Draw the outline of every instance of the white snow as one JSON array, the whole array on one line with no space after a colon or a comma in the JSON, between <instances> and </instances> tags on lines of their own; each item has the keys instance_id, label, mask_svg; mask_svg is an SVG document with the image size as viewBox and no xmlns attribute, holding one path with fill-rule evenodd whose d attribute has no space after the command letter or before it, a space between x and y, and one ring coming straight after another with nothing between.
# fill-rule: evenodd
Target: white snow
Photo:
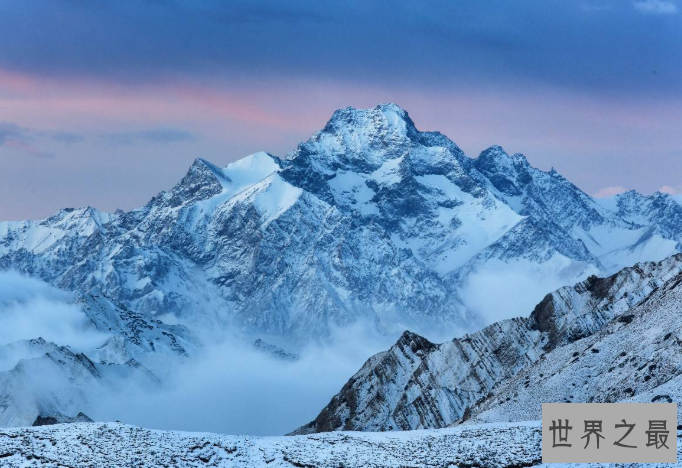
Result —
<instances>
[{"instance_id":1,"label":"white snow","mask_svg":"<svg viewBox=\"0 0 682 468\"><path fill-rule=\"evenodd\" d=\"M416 246L412 243L413 250L421 248L427 251L440 253L436 257L434 268L439 274L444 275L455 270L460 267L487 246L493 243L524 218L516 213L506 205L495 200L488 205L489 200L483 199L477 199L462 190L443 175L424 175L416 178L420 183L436 188L445 194L448 199L460 201L462 205L452 208L439 208L439 220L446 232L444 241L440 244L434 244L429 240L427 245ZM453 231L450 226L454 217L460 222Z\"/></svg>"},{"instance_id":2,"label":"white snow","mask_svg":"<svg viewBox=\"0 0 682 468\"><path fill-rule=\"evenodd\" d=\"M191 216L189 222L191 226L196 226L212 216L217 208L224 205L247 189L257 184L281 169L272 156L264 152L258 152L243 158L230 164L221 170L222 178L218 178L223 186L222 192L208 199L199 201L192 207Z\"/></svg>"},{"instance_id":3,"label":"white snow","mask_svg":"<svg viewBox=\"0 0 682 468\"><path fill-rule=\"evenodd\" d=\"M380 168L370 174L370 178L381 184L391 185L400 182L401 178L399 171L400 171L400 166L404 160L404 156L395 159L391 159L382 164Z\"/></svg>"},{"instance_id":4,"label":"white snow","mask_svg":"<svg viewBox=\"0 0 682 468\"><path fill-rule=\"evenodd\" d=\"M229 179L228 190L233 194L264 179L275 172L280 170L279 166L272 156L264 152L257 152L227 165L223 170L223 174Z\"/></svg>"},{"instance_id":5,"label":"white snow","mask_svg":"<svg viewBox=\"0 0 682 468\"><path fill-rule=\"evenodd\" d=\"M206 433L189 433L151 430L115 423L74 423L26 429L8 429L0 433L0 464L5 467L105 466L109 468L137 466L153 467L170 466L181 468L202 466L258 468L299 467L334 468L358 468L399 467L430 468L436 466L476 466L482 468L500 468L516 466L532 466L539 462L541 431L538 421L514 424L493 424L470 427L425 431L382 433L333 433L288 437L256 437L234 436Z\"/></svg>"},{"instance_id":6,"label":"white snow","mask_svg":"<svg viewBox=\"0 0 682 468\"><path fill-rule=\"evenodd\" d=\"M254 191L258 191L258 195L254 197L254 204L264 217L263 227L267 226L267 224L278 217L288 209L296 202L303 192L300 188L295 187L284 181L279 175L275 174L254 187Z\"/></svg>"},{"instance_id":7,"label":"white snow","mask_svg":"<svg viewBox=\"0 0 682 468\"><path fill-rule=\"evenodd\" d=\"M655 234L653 235L644 237L638 242L630 246L623 247L612 251L600 257L600 260L608 272L614 272L624 267L645 261L659 261L672 255L678 251L678 243L673 240L664 238L659 235Z\"/></svg>"},{"instance_id":8,"label":"white snow","mask_svg":"<svg viewBox=\"0 0 682 468\"><path fill-rule=\"evenodd\" d=\"M337 172L336 176L329 181L329 185L332 192L337 203L354 208L364 215L379 214L378 208L370 202L376 193L367 185L367 177L355 172L341 170Z\"/></svg>"},{"instance_id":9,"label":"white snow","mask_svg":"<svg viewBox=\"0 0 682 468\"><path fill-rule=\"evenodd\" d=\"M569 468L575 465L541 464L541 425L539 421L515 423L480 424L448 429L385 433L342 432L290 437L251 437L149 430L116 423L72 423L18 430L12 429L0 432L0 463L6 468L99 466L111 468L128 468L132 466L156 467L169 466L184 468L204 466L258 468L314 467L319 468L400 468L404 467L423 468L465 466L484 468L512 468L521 467ZM682 466L679 462L675 464L630 465L631 467L662 468ZM607 464L582 464L587 468L616 466ZM682 449L678 443L678 461Z\"/></svg>"}]
</instances>

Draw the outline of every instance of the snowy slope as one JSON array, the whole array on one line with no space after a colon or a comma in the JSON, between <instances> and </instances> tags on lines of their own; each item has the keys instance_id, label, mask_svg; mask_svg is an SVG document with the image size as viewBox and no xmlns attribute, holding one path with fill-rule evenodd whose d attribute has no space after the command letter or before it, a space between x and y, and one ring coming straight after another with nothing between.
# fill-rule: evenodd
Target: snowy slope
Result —
<instances>
[{"instance_id":1,"label":"snowy slope","mask_svg":"<svg viewBox=\"0 0 682 468\"><path fill-rule=\"evenodd\" d=\"M496 320L522 314L552 290L596 274L608 274L641 260L659 260L679 250L682 236L682 206L665 193L645 197L632 191L607 201L594 200L554 171L546 172L533 168L521 154L509 155L497 145L470 159L455 144L441 133L419 131L405 110L391 103L365 110L349 108L336 111L324 128L283 158L260 152L221 168L198 158L178 185L154 197L146 206L127 213L103 214L91 208L63 210L44 221L0 222L0 268L12 268L39 277L60 288L85 293L95 289L132 310L144 314L174 314L199 327L217 323L258 336L270 335L304 341L328 336L331 329L363 319L396 336L406 328L444 338L477 329ZM514 294L514 300L492 301L488 286L492 281L500 287L498 297Z\"/></svg>"},{"instance_id":2,"label":"snowy slope","mask_svg":"<svg viewBox=\"0 0 682 468\"><path fill-rule=\"evenodd\" d=\"M448 466L454 464L461 466L501 467L534 466L540 459L540 427L535 423L512 425L491 425L478 428L451 429L385 434L338 433L298 437L244 437L213 434L152 431L114 423L100 424L84 424L80 423L28 429L13 429L0 431L0 463L4 468L22 467L29 463L34 467L83 466L127 467L132 466L159 467L163 466L186 467L208 466L221 467L356 467L417 467Z\"/></svg>"},{"instance_id":3,"label":"snowy slope","mask_svg":"<svg viewBox=\"0 0 682 468\"><path fill-rule=\"evenodd\" d=\"M682 400L682 289L682 273L678 272L631 308L621 307L621 314L614 320L610 320L597 332L576 341L569 339L567 344L556 348L539 361L520 372L496 389L494 396L472 410L472 421L504 421L523 420L540 416L539 402L678 402Z\"/></svg>"},{"instance_id":4,"label":"snowy slope","mask_svg":"<svg viewBox=\"0 0 682 468\"><path fill-rule=\"evenodd\" d=\"M86 466L129 467L133 466L156 467L264 467L349 468L412 467L417 468L458 466L463 467L495 468L544 467L567 468L573 465L541 465L541 430L539 422L474 425L447 429L386 433L332 433L290 437L251 437L210 434L155 431L114 423L82 423L23 429L0 430L0 463L3 467L16 468L28 466L49 468ZM617 465L621 467L647 466L652 468L682 466L678 464ZM612 466L584 464L585 467Z\"/></svg>"},{"instance_id":5,"label":"snowy slope","mask_svg":"<svg viewBox=\"0 0 682 468\"><path fill-rule=\"evenodd\" d=\"M650 402L658 393L657 388L682 374L682 359L679 332L682 327L682 253L660 262L640 264L606 278L591 277L575 286L562 288L546 296L527 318L515 318L493 324L476 333L436 345L418 335L407 331L389 351L372 356L310 424L297 429L299 434L340 430L381 431L444 427L473 417L486 422L540 419L540 402L622 401L641 394L651 395ZM668 390L663 393L676 402L682 397L679 390Z\"/></svg>"},{"instance_id":6,"label":"snowy slope","mask_svg":"<svg viewBox=\"0 0 682 468\"><path fill-rule=\"evenodd\" d=\"M80 412L88 413L92 406L92 400L108 392L114 392L128 381L133 381L152 389L159 383L157 378L148 370L132 359L122 364L96 363L82 353L38 339L28 343L34 353L43 353L38 357L20 360L11 370L0 373L0 426L27 426L32 424L38 416L53 416L59 414L76 414Z\"/></svg>"}]
</instances>

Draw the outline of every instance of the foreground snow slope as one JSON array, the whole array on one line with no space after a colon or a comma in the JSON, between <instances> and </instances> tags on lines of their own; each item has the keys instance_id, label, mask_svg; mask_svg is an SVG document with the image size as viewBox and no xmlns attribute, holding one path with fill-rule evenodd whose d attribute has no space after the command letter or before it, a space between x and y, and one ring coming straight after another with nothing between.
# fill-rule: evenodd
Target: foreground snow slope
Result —
<instances>
[{"instance_id":1,"label":"foreground snow slope","mask_svg":"<svg viewBox=\"0 0 682 468\"><path fill-rule=\"evenodd\" d=\"M148 430L116 423L82 423L22 429L8 429L0 431L0 464L3 468L34 467L76 468L89 466L102 467L241 467L256 468L299 467L303 468L444 467L513 468L541 466L541 433L539 421L508 424L491 424L434 430L386 433L330 433L307 436L281 437L252 437ZM647 465L647 467L682 466L682 465Z\"/></svg>"}]
</instances>

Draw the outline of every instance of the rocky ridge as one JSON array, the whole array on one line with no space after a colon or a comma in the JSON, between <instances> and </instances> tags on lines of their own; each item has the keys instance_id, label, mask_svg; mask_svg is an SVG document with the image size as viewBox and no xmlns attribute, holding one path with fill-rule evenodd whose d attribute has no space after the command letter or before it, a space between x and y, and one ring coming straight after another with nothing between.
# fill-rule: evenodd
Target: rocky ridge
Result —
<instances>
[{"instance_id":1,"label":"rocky ridge","mask_svg":"<svg viewBox=\"0 0 682 468\"><path fill-rule=\"evenodd\" d=\"M440 344L435 344L412 332L405 332L393 347L370 358L311 423L298 429L297 434L343 430L382 431L437 428L468 421L492 422L540 419L540 402L679 401L682 370L682 339L678 332L682 327L682 253L662 261L638 264L606 278L591 277L575 286L562 288L546 296L528 317L505 320L491 325L478 332Z\"/></svg>"}]
</instances>

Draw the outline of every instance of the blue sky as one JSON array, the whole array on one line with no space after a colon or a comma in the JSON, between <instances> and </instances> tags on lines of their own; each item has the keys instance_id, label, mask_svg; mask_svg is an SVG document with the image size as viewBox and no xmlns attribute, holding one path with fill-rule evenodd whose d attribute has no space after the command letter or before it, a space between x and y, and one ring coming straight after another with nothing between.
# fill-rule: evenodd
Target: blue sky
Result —
<instances>
[{"instance_id":1,"label":"blue sky","mask_svg":"<svg viewBox=\"0 0 682 468\"><path fill-rule=\"evenodd\" d=\"M135 208L180 179L193 159L200 156L222 165L260 149L283 155L322 126L337 107L371 107L382 102L395 102L407 109L420 129L443 131L472 157L492 144L502 144L508 151L525 153L531 163L546 170L553 166L591 195L633 188L646 192L681 190L682 146L682 17L680 0L647 0L401 1L174 1L0 0L0 168L0 220L46 217L60 207L90 205L106 210Z\"/></svg>"}]
</instances>

